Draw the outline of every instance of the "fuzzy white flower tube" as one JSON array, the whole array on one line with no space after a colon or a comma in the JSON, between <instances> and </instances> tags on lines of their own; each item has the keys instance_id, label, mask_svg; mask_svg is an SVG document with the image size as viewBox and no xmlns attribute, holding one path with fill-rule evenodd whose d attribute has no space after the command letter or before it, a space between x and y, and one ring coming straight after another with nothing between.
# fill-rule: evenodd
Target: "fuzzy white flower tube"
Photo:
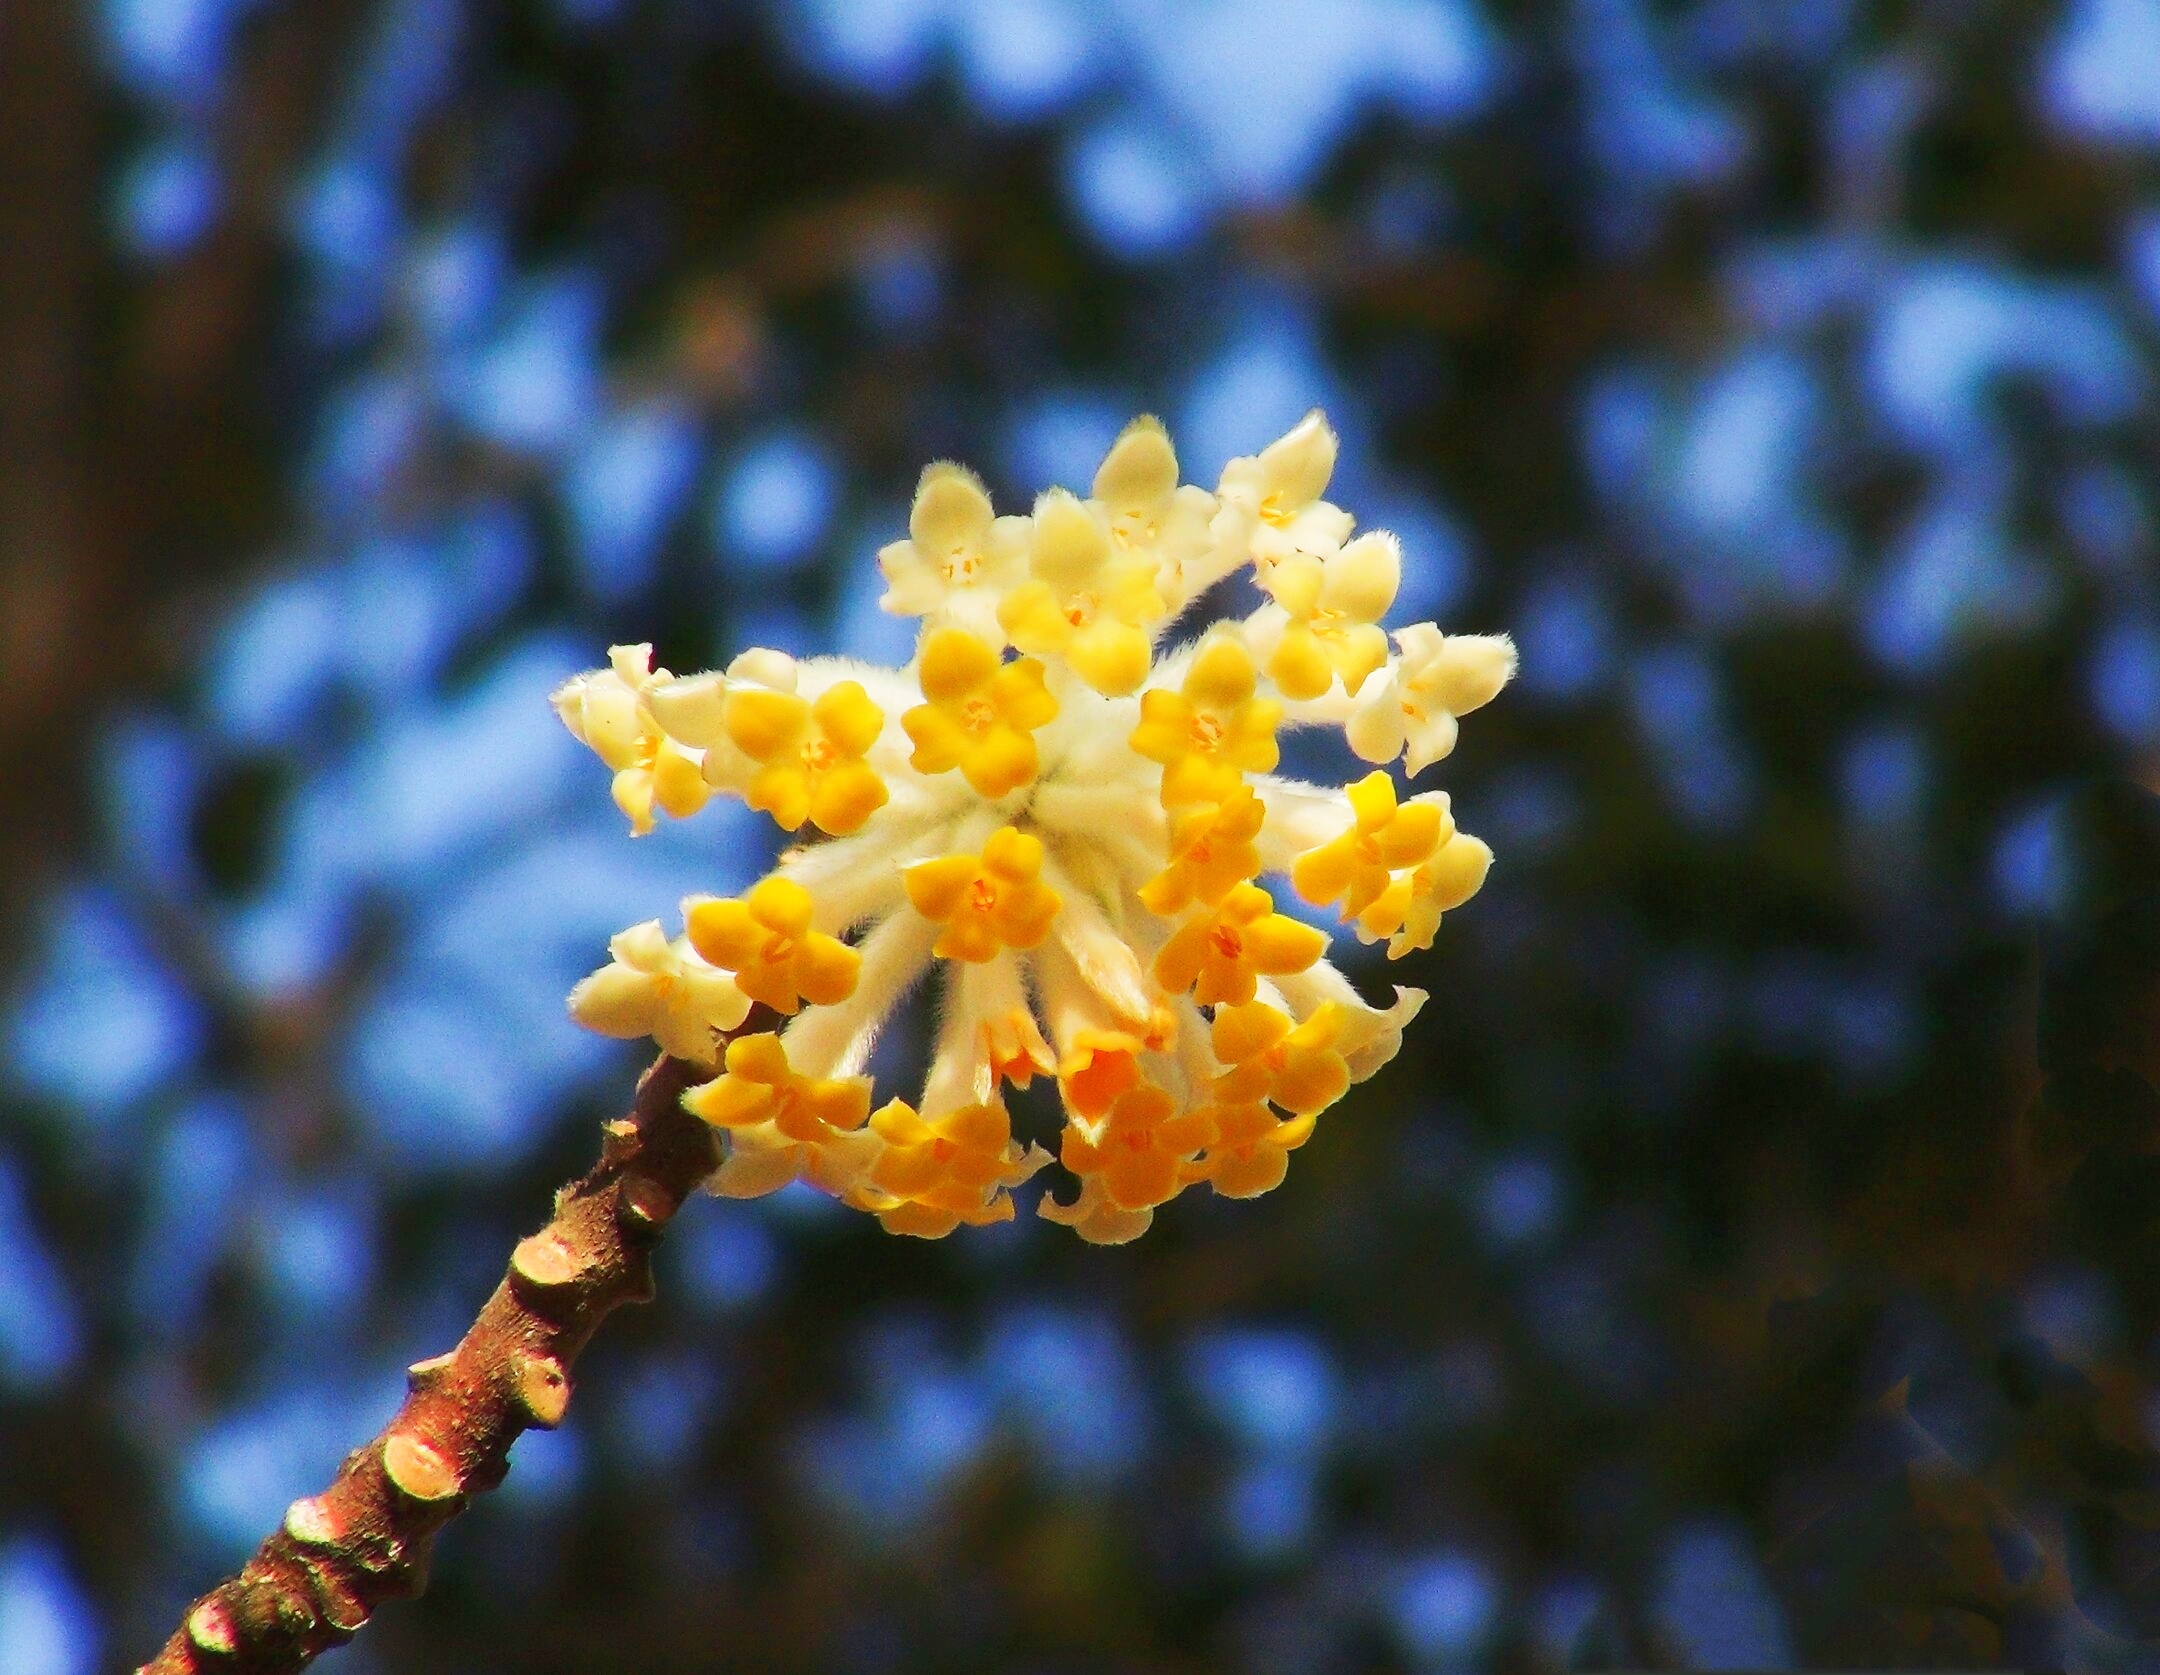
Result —
<instances>
[{"instance_id":1,"label":"fuzzy white flower tube","mask_svg":"<svg viewBox=\"0 0 2160 1675\"><path fill-rule=\"evenodd\" d=\"M1324 499L1339 442L1318 411L1258 455L1230 462L1214 492L1181 483L1171 440L1151 417L1126 427L1083 496L1053 488L1026 515L997 514L979 478L951 463L924 472L905 538L880 551L886 610L921 620L915 656L900 669L751 649L720 671L675 678L632 645L555 695L563 722L604 761L635 833L733 794L806 839L739 900L691 899L679 937L648 921L615 939L612 962L572 991L572 1015L603 1034L644 1036L715 1073L683 1101L728 1140L714 1190L747 1197L803 1179L917 1237L1010 1217L1011 1191L1050 1159L1014 1139L1002 1089L1054 1075L1067 1119L1058 1155L1079 1190L1038 1208L1097 1243L1134 1238L1162 1204L1196 1183L1236 1197L1269 1189L1324 1107L1391 1059L1425 995L1412 988L1375 1007L1326 959L1327 936L1276 909L1288 887L1394 957L1429 946L1442 918L1482 884L1492 852L1457 828L1445 794L1399 795L1390 765L1414 775L1453 750L1459 717L1492 700L1514 672L1506 638L1381 626L1401 576L1398 544ZM871 1111L870 1046L903 997L933 981L939 1017L925 1087ZM1277 776L1281 726L1333 726L1375 771L1341 788ZM1245 619L1183 625L1186 610L1210 585L1243 568L1264 597ZM754 1000L779 1016L778 1028L730 1038Z\"/></svg>"}]
</instances>

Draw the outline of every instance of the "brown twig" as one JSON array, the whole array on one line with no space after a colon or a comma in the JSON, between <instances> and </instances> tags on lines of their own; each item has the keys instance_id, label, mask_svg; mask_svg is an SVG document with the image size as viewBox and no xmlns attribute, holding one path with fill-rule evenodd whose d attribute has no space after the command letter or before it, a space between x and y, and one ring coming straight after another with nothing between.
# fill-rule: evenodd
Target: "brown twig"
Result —
<instances>
[{"instance_id":1,"label":"brown twig","mask_svg":"<svg viewBox=\"0 0 2160 1675\"><path fill-rule=\"evenodd\" d=\"M242 1570L196 1602L165 1647L137 1675L273 1675L301 1669L320 1653L351 1638L384 1599L421 1592L432 1538L471 1496L501 1482L512 1442L524 1429L559 1424L570 1394L570 1368L601 1320L617 1306L651 1297L650 1246L681 1203L718 1162L713 1132L681 1108L680 1094L702 1074L684 1062L662 1057L645 1073L630 1117L607 1124L600 1160L584 1178L560 1190L549 1225L518 1244L503 1280L455 1349L411 1368L410 1393L386 1429L347 1458L327 1490L296 1502Z\"/></svg>"}]
</instances>

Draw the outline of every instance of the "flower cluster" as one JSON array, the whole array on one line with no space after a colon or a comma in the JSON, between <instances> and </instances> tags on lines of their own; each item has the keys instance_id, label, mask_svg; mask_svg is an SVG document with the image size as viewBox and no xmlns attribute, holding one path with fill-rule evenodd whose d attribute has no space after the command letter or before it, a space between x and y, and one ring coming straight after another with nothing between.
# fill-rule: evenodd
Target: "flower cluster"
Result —
<instances>
[{"instance_id":1,"label":"flower cluster","mask_svg":"<svg viewBox=\"0 0 2160 1675\"><path fill-rule=\"evenodd\" d=\"M1054 1075L1067 1117L1059 1157L1079 1190L1039 1209L1097 1243L1128 1240L1187 1185L1245 1197L1273 1188L1322 1110L1389 1060L1425 995L1411 988L1372 1006L1326 958L1327 936L1277 908L1272 875L1394 957L1429 946L1442 915L1477 891L1492 856L1455 825L1444 792L1400 798L1386 764L1418 772L1453 749L1457 717L1493 699L1514 669L1506 638L1380 627L1399 585L1399 547L1325 500L1338 440L1317 411L1260 454L1231 462L1214 493L1181 483L1171 441L1153 418L1135 420L1111 448L1085 497L1053 488L1025 515L998 515L976 477L947 463L923 474L905 538L881 550L886 610L922 619L915 658L900 670L753 649L721 671L676 678L632 646L555 694L557 712L614 772L614 794L638 832L724 793L817 834L738 900L690 899L675 939L655 920L625 932L569 1002L581 1023L712 1067L685 1103L728 1138L715 1190L747 1197L802 1179L921 1237L1012 1216L1011 1190L1050 1159L1015 1140L1003 1089ZM919 1099L873 1106L866 1063L878 1031L904 995L933 968L941 990L937 1041ZM1279 729L1332 724L1376 771L1340 790L1276 776ZM1208 588L1246 566L1263 602L1244 620L1215 621L1166 651L1163 638ZM753 1003L771 1015L745 1034Z\"/></svg>"}]
</instances>

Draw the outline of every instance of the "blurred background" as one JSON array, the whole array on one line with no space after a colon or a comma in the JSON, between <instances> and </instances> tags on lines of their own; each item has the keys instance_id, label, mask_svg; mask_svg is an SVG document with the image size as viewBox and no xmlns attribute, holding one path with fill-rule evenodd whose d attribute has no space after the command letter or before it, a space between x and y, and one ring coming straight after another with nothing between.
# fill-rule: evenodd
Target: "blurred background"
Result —
<instances>
[{"instance_id":1,"label":"blurred background","mask_svg":"<svg viewBox=\"0 0 2160 1675\"><path fill-rule=\"evenodd\" d=\"M893 654L870 565L929 458L972 460L1006 503L1085 476L1126 416L1163 413L1196 481L1324 403L1347 438L1338 500L1407 544L1402 618L1517 635L1524 673L1432 777L1501 857L1487 889L1402 976L1436 995L1397 1065L1330 1114L1278 1193L1245 1205L1189 1193L1135 1246L1104 1252L1035 1220L922 1245L806 1194L692 1206L667 1239L658 1303L615 1319L583 1363L577 1404L443 1540L429 1591L332 1659L339 1671L1336 1671L1778 1666L2160 1667L2160 583L2160 0L12 0L0 14L0 1614L0 1668L39 1675L130 1665L393 1408L406 1362L447 1346L630 1090L637 1056L571 1028L561 998L619 927L755 875L767 823L720 807L635 844L544 694L621 639L693 670L751 643Z\"/></svg>"}]
</instances>

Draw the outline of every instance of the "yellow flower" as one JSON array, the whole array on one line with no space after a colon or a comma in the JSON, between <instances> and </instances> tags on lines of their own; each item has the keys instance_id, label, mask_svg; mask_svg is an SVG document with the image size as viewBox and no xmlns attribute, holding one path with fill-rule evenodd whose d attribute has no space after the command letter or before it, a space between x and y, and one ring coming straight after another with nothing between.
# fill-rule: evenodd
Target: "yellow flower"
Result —
<instances>
[{"instance_id":1,"label":"yellow flower","mask_svg":"<svg viewBox=\"0 0 2160 1675\"><path fill-rule=\"evenodd\" d=\"M1142 1040L1135 1035L1112 1030L1083 1030L1076 1034L1058 1066L1061 1093L1068 1112L1087 1121L1103 1117L1121 1095L1140 1084L1139 1054L1146 1049Z\"/></svg>"},{"instance_id":2,"label":"yellow flower","mask_svg":"<svg viewBox=\"0 0 2160 1675\"><path fill-rule=\"evenodd\" d=\"M1343 1016L1333 1047L1343 1055L1353 1084L1364 1082L1393 1060L1400 1048L1403 1032L1420 1012L1428 996L1421 990L1396 985L1393 1004L1384 1009L1371 1006L1330 962L1322 961L1305 973L1280 980L1276 986L1297 1010L1308 1013L1320 1004L1333 1004Z\"/></svg>"},{"instance_id":3,"label":"yellow flower","mask_svg":"<svg viewBox=\"0 0 2160 1675\"><path fill-rule=\"evenodd\" d=\"M738 1037L726 1049L723 1075L684 1094L684 1107L715 1127L737 1129L770 1122L788 1140L816 1144L837 1132L860 1128L868 1114L872 1080L862 1075L823 1080L800 1075L790 1068L786 1050L777 1034L759 1033Z\"/></svg>"},{"instance_id":4,"label":"yellow flower","mask_svg":"<svg viewBox=\"0 0 2160 1675\"><path fill-rule=\"evenodd\" d=\"M1164 917L1173 916L1195 901L1213 907L1237 884L1252 879L1260 869L1260 856L1253 841L1264 823L1265 806L1248 786L1241 784L1219 805L1193 805L1172 816L1168 866L1138 890L1139 899L1151 911Z\"/></svg>"},{"instance_id":5,"label":"yellow flower","mask_svg":"<svg viewBox=\"0 0 2160 1675\"><path fill-rule=\"evenodd\" d=\"M1309 1138L1319 1113L1339 1100L1356 1077L1343 1049L1355 1040L1349 1014L1335 1002L1321 1002L1302 1023L1295 1023L1277 1007L1257 1000L1250 1003L1217 1007L1211 1029L1211 1047L1217 1059L1230 1068L1210 1082L1210 1114L1216 1133L1195 1171L1225 1197L1251 1197L1273 1189L1285 1176L1288 1154ZM1271 1103L1292 1113L1290 1120L1278 1120L1268 1108Z\"/></svg>"},{"instance_id":6,"label":"yellow flower","mask_svg":"<svg viewBox=\"0 0 2160 1675\"><path fill-rule=\"evenodd\" d=\"M1399 958L1409 952L1429 948L1444 913L1467 902L1481 887L1493 859L1489 846L1470 834L1457 832L1447 839L1432 858L1405 876L1399 876L1357 916L1357 935L1366 943L1389 937L1388 958Z\"/></svg>"},{"instance_id":7,"label":"yellow flower","mask_svg":"<svg viewBox=\"0 0 2160 1675\"><path fill-rule=\"evenodd\" d=\"M1230 1068L1212 1084L1216 1101L1228 1105L1271 1102L1299 1116L1315 1116L1340 1099L1351 1083L1350 1070L1339 1046L1345 1019L1340 1007L1323 1003L1300 1025L1276 1007L1257 1000L1243 1004L1218 1007L1211 1026L1211 1045L1218 1060Z\"/></svg>"},{"instance_id":8,"label":"yellow flower","mask_svg":"<svg viewBox=\"0 0 2160 1675\"><path fill-rule=\"evenodd\" d=\"M610 794L630 820L636 836L651 832L655 806L675 818L687 818L704 806L711 793L702 776L699 757L665 734L646 704L652 689L673 679L667 669L651 670L649 644L610 647L610 668L574 677L551 695L551 703L571 733L595 752L614 773Z\"/></svg>"},{"instance_id":9,"label":"yellow flower","mask_svg":"<svg viewBox=\"0 0 2160 1675\"><path fill-rule=\"evenodd\" d=\"M1158 687L1142 694L1141 721L1128 740L1131 750L1163 766L1161 800L1166 809L1193 802L1224 802L1234 793L1246 772L1272 772L1280 758L1274 735L1283 713L1279 701L1257 696L1257 672L1246 648L1230 636L1218 635L1203 643L1176 693Z\"/></svg>"},{"instance_id":10,"label":"yellow flower","mask_svg":"<svg viewBox=\"0 0 2160 1675\"><path fill-rule=\"evenodd\" d=\"M1313 965L1327 947L1322 932L1272 910L1272 896L1253 884L1238 884L1215 909L1198 911L1174 932L1157 955L1153 969L1158 982L1173 995L1191 990L1198 1005L1242 1004L1255 998L1257 976L1297 973Z\"/></svg>"},{"instance_id":11,"label":"yellow flower","mask_svg":"<svg viewBox=\"0 0 2160 1675\"><path fill-rule=\"evenodd\" d=\"M1046 1193L1038 1205L1038 1214L1046 1220L1070 1227L1084 1241L1101 1246L1125 1244L1146 1231L1153 1221L1153 1209L1127 1210L1116 1205L1108 1195L1101 1173L1078 1176L1080 1191L1072 1203L1061 1203Z\"/></svg>"},{"instance_id":12,"label":"yellow flower","mask_svg":"<svg viewBox=\"0 0 2160 1675\"><path fill-rule=\"evenodd\" d=\"M1377 623L1392 603L1400 581L1400 551L1395 536L1377 532L1362 536L1329 555L1292 554L1274 567L1267 584L1281 618L1268 624L1277 637L1266 658L1265 671L1288 699L1303 701L1321 698L1339 678L1344 692L1354 696L1366 680L1388 662L1388 639Z\"/></svg>"},{"instance_id":13,"label":"yellow flower","mask_svg":"<svg viewBox=\"0 0 2160 1675\"><path fill-rule=\"evenodd\" d=\"M999 799L1033 780L1039 764L1034 732L1056 718L1058 706L1044 686L1042 665L1032 657L1001 665L997 651L976 635L959 628L939 628L924 636L919 657L920 688L928 702L904 713L901 724L916 747L909 763L918 773L939 774L958 768L978 796Z\"/></svg>"},{"instance_id":14,"label":"yellow flower","mask_svg":"<svg viewBox=\"0 0 2160 1675\"><path fill-rule=\"evenodd\" d=\"M998 608L998 621L1018 650L1044 657L1061 657L1093 690L1117 697L1135 691L1146 678L1151 662L1150 637L1144 627L1164 615L1164 602L1154 587L1155 562L1115 552L1108 526L1082 501L1064 490L1051 490L1037 502L1030 559L1031 578L1010 592Z\"/></svg>"},{"instance_id":15,"label":"yellow flower","mask_svg":"<svg viewBox=\"0 0 2160 1675\"><path fill-rule=\"evenodd\" d=\"M812 703L792 692L745 684L728 690L722 705L723 724L730 741L759 766L744 795L748 806L769 813L787 831L798 830L806 819L830 835L857 832L890 795L882 779L863 759L881 734L884 717L858 681L844 680L832 685Z\"/></svg>"},{"instance_id":16,"label":"yellow flower","mask_svg":"<svg viewBox=\"0 0 2160 1675\"><path fill-rule=\"evenodd\" d=\"M1287 1172L1288 1153L1306 1142L1316 1122L1310 1114L1279 1121L1264 1104L1250 1102L1216 1107L1210 1112L1216 1132L1204 1155L1193 1168L1197 1178L1206 1179L1221 1196L1249 1199L1279 1187Z\"/></svg>"},{"instance_id":17,"label":"yellow flower","mask_svg":"<svg viewBox=\"0 0 2160 1675\"><path fill-rule=\"evenodd\" d=\"M1022 1183L1050 1160L1039 1148L1022 1148L1012 1139L1009 1115L1000 1100L974 1104L925 1120L909 1104L896 1098L870 1118L871 1129L885 1142L859 1196L888 1231L926 1238L941 1238L959 1224L982 1225L1012 1219L1013 1208L1008 1189Z\"/></svg>"},{"instance_id":18,"label":"yellow flower","mask_svg":"<svg viewBox=\"0 0 2160 1675\"><path fill-rule=\"evenodd\" d=\"M1353 826L1332 840L1298 857L1291 869L1292 884L1304 899L1319 907L1341 901L1340 915L1346 922L1363 914L1388 891L1395 872L1424 863L1454 832L1445 797L1417 798L1399 806L1393 783L1385 772L1377 771L1345 789L1354 814Z\"/></svg>"},{"instance_id":19,"label":"yellow flower","mask_svg":"<svg viewBox=\"0 0 2160 1675\"><path fill-rule=\"evenodd\" d=\"M918 913L945 926L933 950L938 957L981 963L994 958L1002 948L1032 949L1042 943L1062 903L1056 891L1039 881L1044 854L1040 840L1006 825L986 839L980 855L955 854L910 865L902 876L908 896Z\"/></svg>"},{"instance_id":20,"label":"yellow flower","mask_svg":"<svg viewBox=\"0 0 2160 1675\"><path fill-rule=\"evenodd\" d=\"M1075 1124L1065 1131L1059 1160L1078 1178L1099 1177L1108 1200L1121 1211L1151 1209L1175 1196L1190 1179L1186 1168L1213 1137L1213 1122L1206 1110L1181 1110L1171 1095L1158 1086L1143 1083L1120 1095L1091 1134Z\"/></svg>"},{"instance_id":21,"label":"yellow flower","mask_svg":"<svg viewBox=\"0 0 2160 1675\"><path fill-rule=\"evenodd\" d=\"M686 930L693 947L711 964L731 972L744 994L784 1015L793 1015L805 1001L813 1005L835 1005L854 992L861 957L839 940L812 928L814 904L810 894L794 881L774 875L759 882L743 900L701 898L687 905Z\"/></svg>"}]
</instances>

